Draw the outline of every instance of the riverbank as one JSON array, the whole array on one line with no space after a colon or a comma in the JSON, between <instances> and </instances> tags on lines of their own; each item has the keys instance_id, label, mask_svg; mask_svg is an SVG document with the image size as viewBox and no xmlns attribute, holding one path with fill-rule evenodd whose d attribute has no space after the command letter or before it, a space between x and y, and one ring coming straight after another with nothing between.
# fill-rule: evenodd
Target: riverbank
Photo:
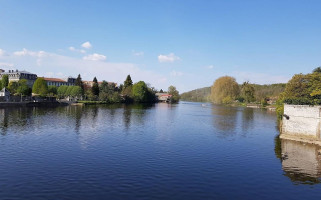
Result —
<instances>
[{"instance_id":1,"label":"riverbank","mask_svg":"<svg viewBox=\"0 0 321 200\"><path fill-rule=\"evenodd\" d=\"M15 107L51 107L64 106L68 106L69 104L64 102L60 102L56 101L57 102L0 102L0 108Z\"/></svg>"}]
</instances>

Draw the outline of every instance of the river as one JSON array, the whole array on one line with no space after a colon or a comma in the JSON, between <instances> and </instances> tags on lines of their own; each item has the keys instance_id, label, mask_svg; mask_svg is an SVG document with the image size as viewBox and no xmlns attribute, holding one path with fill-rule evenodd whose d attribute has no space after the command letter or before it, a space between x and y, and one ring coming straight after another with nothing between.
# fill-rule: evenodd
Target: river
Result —
<instances>
[{"instance_id":1,"label":"river","mask_svg":"<svg viewBox=\"0 0 321 200\"><path fill-rule=\"evenodd\" d=\"M216 106L210 104L182 102L178 104L130 105L89 106L72 106L52 108L22 108L0 109L0 199L78 199L237 199L315 199L321 196L321 163L319 147L295 142L280 140L275 113L262 109Z\"/></svg>"}]
</instances>

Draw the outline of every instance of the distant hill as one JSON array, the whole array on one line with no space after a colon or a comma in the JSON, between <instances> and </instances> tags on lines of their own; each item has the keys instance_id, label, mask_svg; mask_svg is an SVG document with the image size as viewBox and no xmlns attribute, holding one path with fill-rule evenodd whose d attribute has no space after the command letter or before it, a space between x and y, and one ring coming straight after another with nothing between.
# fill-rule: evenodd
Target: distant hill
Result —
<instances>
[{"instance_id":1,"label":"distant hill","mask_svg":"<svg viewBox=\"0 0 321 200\"><path fill-rule=\"evenodd\" d=\"M210 101L211 87L206 87L198 89L197 89L187 92L181 94L181 100L185 101L202 102L208 102Z\"/></svg>"},{"instance_id":2,"label":"distant hill","mask_svg":"<svg viewBox=\"0 0 321 200\"><path fill-rule=\"evenodd\" d=\"M259 101L264 98L267 97L278 97L280 93L284 91L286 84L284 83L281 83L277 84L268 84L264 85L254 84L253 85L255 89L255 97L257 101ZM187 92L181 94L181 100L185 101L200 102L210 102L211 88L212 87L206 87L198 89L197 89Z\"/></svg>"}]
</instances>

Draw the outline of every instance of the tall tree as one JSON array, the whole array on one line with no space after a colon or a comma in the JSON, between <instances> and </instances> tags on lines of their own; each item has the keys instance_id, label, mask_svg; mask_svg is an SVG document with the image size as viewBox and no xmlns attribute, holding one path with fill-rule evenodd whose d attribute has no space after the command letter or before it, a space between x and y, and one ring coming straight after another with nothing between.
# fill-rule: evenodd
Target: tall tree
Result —
<instances>
[{"instance_id":1,"label":"tall tree","mask_svg":"<svg viewBox=\"0 0 321 200\"><path fill-rule=\"evenodd\" d=\"M172 102L174 102L174 103L179 101L180 97L179 93L175 86L171 86L168 88L168 92L171 96L172 94Z\"/></svg>"},{"instance_id":2,"label":"tall tree","mask_svg":"<svg viewBox=\"0 0 321 200\"><path fill-rule=\"evenodd\" d=\"M2 81L1 79L2 84L2 87L8 87L9 83L9 78L7 74L6 74L2 76Z\"/></svg>"},{"instance_id":3,"label":"tall tree","mask_svg":"<svg viewBox=\"0 0 321 200\"><path fill-rule=\"evenodd\" d=\"M82 90L82 94L84 94L84 85L82 81L81 75L79 74L75 82L75 85L80 87Z\"/></svg>"},{"instance_id":4,"label":"tall tree","mask_svg":"<svg viewBox=\"0 0 321 200\"><path fill-rule=\"evenodd\" d=\"M32 93L37 94L41 96L46 96L48 92L48 87L46 81L45 82L44 78L37 78L34 84L32 89Z\"/></svg>"},{"instance_id":5,"label":"tall tree","mask_svg":"<svg viewBox=\"0 0 321 200\"><path fill-rule=\"evenodd\" d=\"M149 100L149 96L150 98L148 88L145 82L144 81L140 81L136 83L135 83L132 88L132 92L134 99L134 101L139 102L148 102Z\"/></svg>"},{"instance_id":6,"label":"tall tree","mask_svg":"<svg viewBox=\"0 0 321 200\"><path fill-rule=\"evenodd\" d=\"M96 77L94 77L93 82L92 91L93 95L98 96L99 96L99 85Z\"/></svg>"},{"instance_id":7,"label":"tall tree","mask_svg":"<svg viewBox=\"0 0 321 200\"><path fill-rule=\"evenodd\" d=\"M214 103L219 103L217 104L224 103L232 103L235 98L239 95L239 86L235 80L235 78L227 76L223 76L225 77L221 77L216 80L211 88L211 98Z\"/></svg>"},{"instance_id":8,"label":"tall tree","mask_svg":"<svg viewBox=\"0 0 321 200\"><path fill-rule=\"evenodd\" d=\"M251 84L247 81L248 82L244 82L241 87L241 94L244 99L247 103L249 103L255 100L254 96L255 90L252 84Z\"/></svg>"},{"instance_id":9,"label":"tall tree","mask_svg":"<svg viewBox=\"0 0 321 200\"><path fill-rule=\"evenodd\" d=\"M124 82L124 88L126 88L133 85L133 83L130 75L129 74Z\"/></svg>"}]
</instances>

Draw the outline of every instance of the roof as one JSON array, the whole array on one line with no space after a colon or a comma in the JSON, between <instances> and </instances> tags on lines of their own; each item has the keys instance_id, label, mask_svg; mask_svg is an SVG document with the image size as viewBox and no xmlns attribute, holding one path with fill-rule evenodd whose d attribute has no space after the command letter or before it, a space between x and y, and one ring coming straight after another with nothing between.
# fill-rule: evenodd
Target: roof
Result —
<instances>
[{"instance_id":1,"label":"roof","mask_svg":"<svg viewBox=\"0 0 321 200\"><path fill-rule=\"evenodd\" d=\"M67 81L57 78L48 78L44 77L45 82L46 81L59 82L65 82Z\"/></svg>"},{"instance_id":2,"label":"roof","mask_svg":"<svg viewBox=\"0 0 321 200\"><path fill-rule=\"evenodd\" d=\"M6 71L1 73L4 74L13 74L20 73L29 74L36 75L33 73L31 73L27 71L23 70L24 71L19 71L13 70L12 72Z\"/></svg>"}]
</instances>

